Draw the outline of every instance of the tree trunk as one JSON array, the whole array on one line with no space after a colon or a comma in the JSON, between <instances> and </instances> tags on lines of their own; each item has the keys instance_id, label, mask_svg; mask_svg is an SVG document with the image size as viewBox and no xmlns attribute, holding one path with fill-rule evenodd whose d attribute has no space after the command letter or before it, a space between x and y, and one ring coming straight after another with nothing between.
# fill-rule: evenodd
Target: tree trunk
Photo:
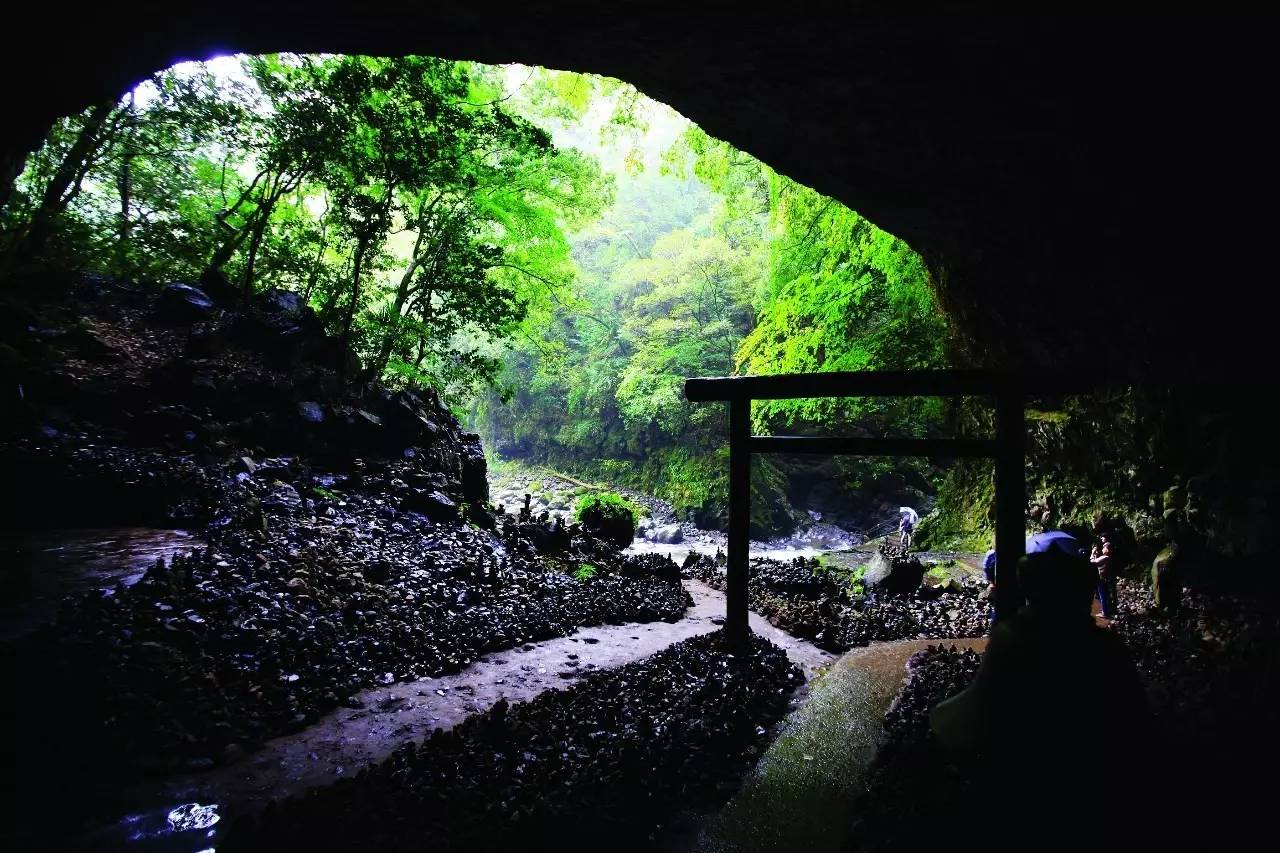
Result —
<instances>
[{"instance_id":1,"label":"tree trunk","mask_svg":"<svg viewBox=\"0 0 1280 853\"><path fill-rule=\"evenodd\" d=\"M226 224L225 217L238 210L257 188L260 181L270 173L265 169L257 174L251 184L243 190L234 205L217 216L218 222L233 233L216 249L206 266L205 277L212 272L220 272L251 233L264 206L268 218L278 194L269 194L267 188L263 188L255 210L249 214L244 224L238 229Z\"/></svg>"},{"instance_id":2,"label":"tree trunk","mask_svg":"<svg viewBox=\"0 0 1280 853\"><path fill-rule=\"evenodd\" d=\"M231 259L250 233L251 229L243 227L234 232L212 255L206 267L206 273L210 271L221 271L222 267Z\"/></svg>"},{"instance_id":3,"label":"tree trunk","mask_svg":"<svg viewBox=\"0 0 1280 853\"><path fill-rule=\"evenodd\" d=\"M342 362L338 368L339 377L345 381L347 374L347 360L345 353L351 346L351 335L360 295L360 281L362 273L364 260L370 241L370 232L368 228L359 235L353 261L353 268L351 294L350 300L344 321L340 338L344 352L344 356Z\"/></svg>"},{"instance_id":4,"label":"tree trunk","mask_svg":"<svg viewBox=\"0 0 1280 853\"><path fill-rule=\"evenodd\" d=\"M368 373L371 381L379 379L386 368L397 337L400 317L408 295L408 284L411 274L407 273L403 278L394 303L390 323L384 333L379 350L374 362L370 365Z\"/></svg>"},{"instance_id":5,"label":"tree trunk","mask_svg":"<svg viewBox=\"0 0 1280 853\"><path fill-rule=\"evenodd\" d=\"M253 293L253 289L256 259L269 221L269 210L266 215L260 217L254 226L242 283L242 310L247 310Z\"/></svg>"},{"instance_id":6,"label":"tree trunk","mask_svg":"<svg viewBox=\"0 0 1280 853\"><path fill-rule=\"evenodd\" d=\"M25 255L32 256L40 253L50 234L53 217L64 209L69 199L68 194L78 180L82 179L87 169L87 161L91 158L101 141L100 135L115 106L114 101L96 105L91 108L74 142L54 173L28 226L25 237L14 248L20 247Z\"/></svg>"},{"instance_id":7,"label":"tree trunk","mask_svg":"<svg viewBox=\"0 0 1280 853\"><path fill-rule=\"evenodd\" d=\"M409 295L414 273L418 270L423 257L420 253L426 230L420 227L410 258L409 264L399 283L389 325L384 334L378 355L368 369L369 381L375 381L380 379L385 369L395 342L403 309Z\"/></svg>"},{"instance_id":8,"label":"tree trunk","mask_svg":"<svg viewBox=\"0 0 1280 853\"><path fill-rule=\"evenodd\" d=\"M121 155L121 164L117 179L117 187L120 200L120 210L118 226L118 240L116 250L116 266L118 274L128 278L128 250L131 233L131 216L130 212L132 191L131 166L135 153L133 145L136 132L136 119L134 114L135 100L134 92L130 92L127 103L126 136Z\"/></svg>"},{"instance_id":9,"label":"tree trunk","mask_svg":"<svg viewBox=\"0 0 1280 853\"><path fill-rule=\"evenodd\" d=\"M317 283L324 253L327 247L326 237L328 224L327 219L323 219L317 252L311 268L303 295L304 301L308 301Z\"/></svg>"}]
</instances>

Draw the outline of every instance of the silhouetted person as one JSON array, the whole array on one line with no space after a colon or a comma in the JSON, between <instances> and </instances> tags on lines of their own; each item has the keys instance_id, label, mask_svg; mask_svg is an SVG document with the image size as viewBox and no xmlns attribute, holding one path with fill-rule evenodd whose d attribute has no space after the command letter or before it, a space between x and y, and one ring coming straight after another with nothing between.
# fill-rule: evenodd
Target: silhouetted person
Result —
<instances>
[{"instance_id":1,"label":"silhouetted person","mask_svg":"<svg viewBox=\"0 0 1280 853\"><path fill-rule=\"evenodd\" d=\"M986 552L981 563L981 567L988 584L984 594L989 604L989 619L993 624L995 619L995 611L993 603L995 599L996 567L996 553L994 548Z\"/></svg>"},{"instance_id":2,"label":"silhouetted person","mask_svg":"<svg viewBox=\"0 0 1280 853\"><path fill-rule=\"evenodd\" d=\"M1091 551L1090 562L1095 568L1097 572L1097 597L1100 603L1103 617L1110 619L1115 615L1116 594L1114 556L1112 543L1108 535L1104 533L1100 535L1100 545L1095 545Z\"/></svg>"},{"instance_id":3,"label":"silhouetted person","mask_svg":"<svg viewBox=\"0 0 1280 853\"><path fill-rule=\"evenodd\" d=\"M900 534L900 545L905 549L910 550L912 535L914 526L910 515L904 514L900 520L899 530Z\"/></svg>"},{"instance_id":4,"label":"silhouetted person","mask_svg":"<svg viewBox=\"0 0 1280 853\"><path fill-rule=\"evenodd\" d=\"M1134 813L1116 806L1146 794L1145 770L1150 767L1147 746L1155 736L1146 699L1135 669L1120 639L1092 621L1091 607L1096 588L1096 570L1083 556L1052 548L1021 559L1016 575L1029 603L1015 615L996 623L974 684L956 696L939 704L930 715L931 727L951 757L982 780L999 812L1000 826L1024 834L1020 843L1029 843L1028 832L1060 843L1066 837L1110 847L1113 822ZM1124 759L1137 765L1119 774L1112 765L1111 740L1121 734L1125 740Z\"/></svg>"}]
</instances>

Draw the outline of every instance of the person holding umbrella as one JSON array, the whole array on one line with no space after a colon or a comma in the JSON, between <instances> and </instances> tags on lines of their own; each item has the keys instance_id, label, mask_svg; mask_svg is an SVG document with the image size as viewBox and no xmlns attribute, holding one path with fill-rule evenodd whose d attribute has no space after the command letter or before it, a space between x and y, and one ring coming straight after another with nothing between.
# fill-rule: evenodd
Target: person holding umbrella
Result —
<instances>
[{"instance_id":1,"label":"person holding umbrella","mask_svg":"<svg viewBox=\"0 0 1280 853\"><path fill-rule=\"evenodd\" d=\"M910 507L899 507L902 514L899 525L900 539L900 544L904 550L910 550L912 535L915 525L919 519L918 513Z\"/></svg>"},{"instance_id":2,"label":"person holding umbrella","mask_svg":"<svg viewBox=\"0 0 1280 853\"><path fill-rule=\"evenodd\" d=\"M981 563L981 568L989 584L982 595L990 602L994 602L996 577L996 553L994 547L986 552ZM995 610L993 604L989 608L989 621L994 624L995 620Z\"/></svg>"}]
</instances>

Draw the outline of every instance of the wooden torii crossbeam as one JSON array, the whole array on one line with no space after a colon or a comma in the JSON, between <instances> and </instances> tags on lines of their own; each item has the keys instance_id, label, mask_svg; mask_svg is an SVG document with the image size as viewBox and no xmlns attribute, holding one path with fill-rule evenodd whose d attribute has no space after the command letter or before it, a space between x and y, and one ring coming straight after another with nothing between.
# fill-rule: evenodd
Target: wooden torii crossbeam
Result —
<instances>
[{"instance_id":1,"label":"wooden torii crossbeam","mask_svg":"<svg viewBox=\"0 0 1280 853\"><path fill-rule=\"evenodd\" d=\"M996 572L996 618L1013 614L1024 601L1012 569L1025 551L1025 400L1030 391L1046 394L1083 393L1096 384L1086 377L1049 373L1021 373L980 370L842 372L686 379L685 396L691 402L728 402L730 419L730 468L726 631L732 639L744 640L748 634L748 587L751 454L755 453L828 454L891 456L984 457L995 459L996 544L997 565L1008 569ZM992 397L995 405L995 437L986 439L837 438L788 436L753 436L749 427L752 400L875 396Z\"/></svg>"}]
</instances>

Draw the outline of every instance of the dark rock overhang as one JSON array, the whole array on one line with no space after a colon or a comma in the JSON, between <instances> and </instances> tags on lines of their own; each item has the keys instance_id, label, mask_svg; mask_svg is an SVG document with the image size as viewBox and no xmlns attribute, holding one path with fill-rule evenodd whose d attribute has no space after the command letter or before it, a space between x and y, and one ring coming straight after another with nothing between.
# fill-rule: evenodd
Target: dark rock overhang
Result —
<instances>
[{"instance_id":1,"label":"dark rock overhang","mask_svg":"<svg viewBox=\"0 0 1280 853\"><path fill-rule=\"evenodd\" d=\"M13 30L1 61L12 100L2 152L11 164L35 144L54 118L118 93L151 72L179 60L235 51L343 52L388 55L418 53L493 62L515 61L610 75L626 80L795 179L838 198L923 252L936 271L941 295L971 361L994 365L1103 363L1127 376L1231 377L1229 367L1263 352L1247 329L1256 316L1240 309L1264 283L1259 247L1272 215L1262 213L1274 175L1266 117L1271 99L1265 28L1259 22L1139 16L1015 17L940 8L943 4L814 3L749 10L744 3L710 7L663 2L522 4L505 10L479 4L309 2L268 4L219 11L200 5L125 3L79 16L52 4L28 10L36 19Z\"/></svg>"}]
</instances>

